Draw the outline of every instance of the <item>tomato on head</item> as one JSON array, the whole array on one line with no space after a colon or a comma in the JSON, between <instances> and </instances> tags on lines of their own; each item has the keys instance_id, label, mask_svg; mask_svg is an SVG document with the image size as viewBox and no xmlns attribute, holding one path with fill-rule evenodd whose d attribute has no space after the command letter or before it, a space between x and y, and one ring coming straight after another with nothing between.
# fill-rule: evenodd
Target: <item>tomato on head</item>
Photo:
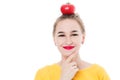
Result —
<instances>
[{"instance_id":1,"label":"tomato on head","mask_svg":"<svg viewBox=\"0 0 120 80\"><path fill-rule=\"evenodd\" d=\"M61 7L61 10L62 14L69 14L67 15L71 14L74 14L75 9L74 5L73 5L69 3L65 4L64 3Z\"/></svg>"}]
</instances>

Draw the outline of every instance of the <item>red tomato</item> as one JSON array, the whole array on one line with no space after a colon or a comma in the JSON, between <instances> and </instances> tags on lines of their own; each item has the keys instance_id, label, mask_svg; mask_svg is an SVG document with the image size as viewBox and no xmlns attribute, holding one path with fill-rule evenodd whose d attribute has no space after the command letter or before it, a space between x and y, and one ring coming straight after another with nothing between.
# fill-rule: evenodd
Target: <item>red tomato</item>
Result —
<instances>
[{"instance_id":1,"label":"red tomato","mask_svg":"<svg viewBox=\"0 0 120 80\"><path fill-rule=\"evenodd\" d=\"M64 3L61 7L61 10L62 14L74 14L75 9L74 5L73 5L69 3L65 4Z\"/></svg>"}]
</instances>

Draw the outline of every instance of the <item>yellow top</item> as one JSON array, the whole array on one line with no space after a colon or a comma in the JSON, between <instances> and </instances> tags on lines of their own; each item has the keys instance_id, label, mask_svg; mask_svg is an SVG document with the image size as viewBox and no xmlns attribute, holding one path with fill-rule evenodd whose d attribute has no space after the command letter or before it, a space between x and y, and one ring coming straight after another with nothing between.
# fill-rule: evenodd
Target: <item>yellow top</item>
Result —
<instances>
[{"instance_id":1,"label":"yellow top","mask_svg":"<svg viewBox=\"0 0 120 80\"><path fill-rule=\"evenodd\" d=\"M109 76L108 75L104 69L104 68L97 64L93 64L93 65L89 67L78 71L74 77L73 80L110 80ZM53 65L46 66L42 68L39 70L38 71L35 76L35 80L60 80L61 67L57 64L53 64Z\"/></svg>"}]
</instances>

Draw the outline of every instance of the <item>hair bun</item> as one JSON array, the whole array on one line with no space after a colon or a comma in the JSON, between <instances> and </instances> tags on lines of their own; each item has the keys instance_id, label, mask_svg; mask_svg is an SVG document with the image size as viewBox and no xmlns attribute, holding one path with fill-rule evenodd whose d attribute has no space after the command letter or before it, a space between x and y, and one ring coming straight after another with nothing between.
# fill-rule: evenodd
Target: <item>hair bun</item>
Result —
<instances>
[{"instance_id":1,"label":"hair bun","mask_svg":"<svg viewBox=\"0 0 120 80\"><path fill-rule=\"evenodd\" d=\"M62 14L65 15L67 15L74 14L75 10L75 6L73 4L67 3L65 4L63 4L60 9Z\"/></svg>"}]
</instances>

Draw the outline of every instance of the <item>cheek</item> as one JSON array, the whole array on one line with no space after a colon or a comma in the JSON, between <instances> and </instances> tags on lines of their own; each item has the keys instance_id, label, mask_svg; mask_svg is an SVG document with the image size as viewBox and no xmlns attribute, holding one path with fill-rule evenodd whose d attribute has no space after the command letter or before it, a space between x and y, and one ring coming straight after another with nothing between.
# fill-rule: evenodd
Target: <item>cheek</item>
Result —
<instances>
[{"instance_id":1,"label":"cheek","mask_svg":"<svg viewBox=\"0 0 120 80\"><path fill-rule=\"evenodd\" d=\"M81 41L82 41L80 37L76 38L71 39L73 40L75 44L80 45Z\"/></svg>"},{"instance_id":2,"label":"cheek","mask_svg":"<svg viewBox=\"0 0 120 80\"><path fill-rule=\"evenodd\" d=\"M61 46L64 42L66 40L63 38L56 38L55 42L57 46Z\"/></svg>"},{"instance_id":3,"label":"cheek","mask_svg":"<svg viewBox=\"0 0 120 80\"><path fill-rule=\"evenodd\" d=\"M79 46L81 46L84 42L84 37L82 35L81 37L77 37L73 39L74 43Z\"/></svg>"}]
</instances>

